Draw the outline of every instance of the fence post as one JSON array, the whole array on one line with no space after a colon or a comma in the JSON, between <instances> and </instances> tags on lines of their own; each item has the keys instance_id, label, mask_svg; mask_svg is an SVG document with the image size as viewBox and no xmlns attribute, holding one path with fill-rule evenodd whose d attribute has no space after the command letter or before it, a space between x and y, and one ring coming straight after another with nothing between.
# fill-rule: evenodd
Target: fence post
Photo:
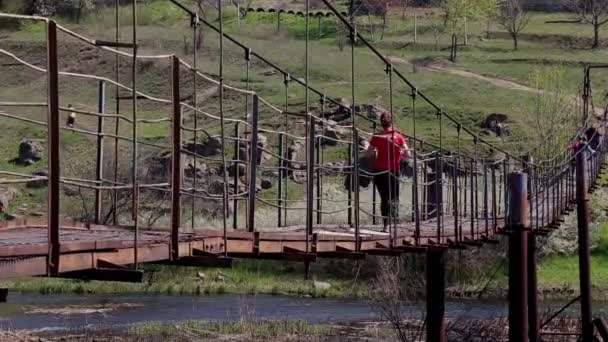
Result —
<instances>
[{"instance_id":1,"label":"fence post","mask_svg":"<svg viewBox=\"0 0 608 342\"><path fill-rule=\"evenodd\" d=\"M511 173L509 177L510 202L509 207L509 278L509 342L523 342L528 340L527 284L527 236L528 218L527 175L523 173Z\"/></svg>"},{"instance_id":2,"label":"fence post","mask_svg":"<svg viewBox=\"0 0 608 342\"><path fill-rule=\"evenodd\" d=\"M447 342L445 318L445 250L442 248L427 247L426 289L427 323L427 336L426 341L431 342Z\"/></svg>"},{"instance_id":3,"label":"fence post","mask_svg":"<svg viewBox=\"0 0 608 342\"><path fill-rule=\"evenodd\" d=\"M59 118L58 69L57 44L57 27L55 22L51 20L47 24L47 73L48 89L48 147L49 151L48 162L48 230L49 250L47 268L48 275L56 277L59 273L60 251L59 223L60 205L60 162L59 147L60 143Z\"/></svg>"},{"instance_id":4,"label":"fence post","mask_svg":"<svg viewBox=\"0 0 608 342\"><path fill-rule=\"evenodd\" d=\"M257 170L258 142L258 95L253 95L252 112L252 118L251 137L250 154L249 158L250 162L249 175L248 211L248 223L247 227L249 232L255 232L255 210L256 192Z\"/></svg>"},{"instance_id":5,"label":"fence post","mask_svg":"<svg viewBox=\"0 0 608 342\"><path fill-rule=\"evenodd\" d=\"M576 187L577 209L579 254L579 275L580 279L581 307L582 339L583 342L592 342L594 330L592 319L591 292L591 288L589 234L589 190L587 174L587 160L588 154L586 150L578 152L576 160Z\"/></svg>"},{"instance_id":6,"label":"fence post","mask_svg":"<svg viewBox=\"0 0 608 342\"><path fill-rule=\"evenodd\" d=\"M97 185L99 186L103 185L102 181L103 177L103 158L104 146L103 142L104 120L104 116L98 116L97 129L97 140L96 163L96 175ZM100 224L102 213L102 191L99 189L95 189L95 224ZM105 113L105 81L98 81L98 113Z\"/></svg>"},{"instance_id":7,"label":"fence post","mask_svg":"<svg viewBox=\"0 0 608 342\"><path fill-rule=\"evenodd\" d=\"M172 261L179 260L179 229L181 218L181 198L180 194L181 188L182 163L181 152L182 141L181 130L182 119L181 110L180 87L180 66L179 59L175 56L172 57L172 104L173 108L172 129L172 180L171 185L172 189L171 196L172 201L171 208L171 253L170 257ZM196 170L195 173L194 177L196 177Z\"/></svg>"}]
</instances>

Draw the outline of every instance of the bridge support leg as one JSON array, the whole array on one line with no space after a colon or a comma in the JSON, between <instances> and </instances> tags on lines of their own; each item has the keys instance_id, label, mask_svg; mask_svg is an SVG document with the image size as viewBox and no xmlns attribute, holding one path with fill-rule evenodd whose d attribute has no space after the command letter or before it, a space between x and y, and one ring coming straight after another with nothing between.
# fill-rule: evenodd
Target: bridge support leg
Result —
<instances>
[{"instance_id":1,"label":"bridge support leg","mask_svg":"<svg viewBox=\"0 0 608 342\"><path fill-rule=\"evenodd\" d=\"M172 130L172 169L171 192L171 235L170 260L175 261L179 259L179 230L181 222L181 198L180 194L183 177L182 176L182 158L181 154L182 140L181 129L182 131L182 124L180 88L180 75L179 71L180 66L178 57L172 57L172 103L173 107Z\"/></svg>"},{"instance_id":2,"label":"bridge support leg","mask_svg":"<svg viewBox=\"0 0 608 342\"><path fill-rule=\"evenodd\" d=\"M587 171L588 170L587 159L588 155L586 151L582 151L577 155L576 162L576 185L577 207L578 233L579 255L579 267L581 304L582 342L592 342L593 338L594 330L592 318L591 295L590 257L589 240L589 197Z\"/></svg>"},{"instance_id":3,"label":"bridge support leg","mask_svg":"<svg viewBox=\"0 0 608 342\"><path fill-rule=\"evenodd\" d=\"M98 185L103 185L102 181L103 177L103 165L104 139L103 135L104 129L104 116L98 116L97 131L98 135L97 139L96 162L96 180L98 181ZM105 81L98 81L98 113L105 113L105 97L106 92ZM95 224L101 224L102 208L102 192L100 189L96 189L95 194Z\"/></svg>"},{"instance_id":4,"label":"bridge support leg","mask_svg":"<svg viewBox=\"0 0 608 342\"><path fill-rule=\"evenodd\" d=\"M540 334L539 330L540 326L538 312L538 308L539 302L537 288L537 271L536 248L536 237L533 233L529 233L527 244L528 250L528 280L528 312L529 338L530 342L540 342Z\"/></svg>"},{"instance_id":5,"label":"bridge support leg","mask_svg":"<svg viewBox=\"0 0 608 342\"><path fill-rule=\"evenodd\" d=\"M425 189L426 193L426 209L425 211L427 220L438 217L439 202L441 197L440 190L436 183L439 182L438 170L435 167L431 172L427 172ZM429 163L427 167L432 167Z\"/></svg>"},{"instance_id":6,"label":"bridge support leg","mask_svg":"<svg viewBox=\"0 0 608 342\"><path fill-rule=\"evenodd\" d=\"M7 302L8 293L8 289L6 288L0 288L0 303L4 303Z\"/></svg>"},{"instance_id":7,"label":"bridge support leg","mask_svg":"<svg viewBox=\"0 0 608 342\"><path fill-rule=\"evenodd\" d=\"M447 341L445 318L445 249L439 248L427 248L427 255L426 280L426 294L427 324L427 342L443 342Z\"/></svg>"},{"instance_id":8,"label":"bridge support leg","mask_svg":"<svg viewBox=\"0 0 608 342\"><path fill-rule=\"evenodd\" d=\"M528 341L528 337L527 276L527 243L528 233L526 229L529 217L528 212L527 185L527 175L522 173L515 173L510 175L510 209L509 262L509 342L523 342Z\"/></svg>"},{"instance_id":9,"label":"bridge support leg","mask_svg":"<svg viewBox=\"0 0 608 342\"><path fill-rule=\"evenodd\" d=\"M60 261L60 236L59 232L60 228L59 220L60 214L60 147L59 98L59 93L58 78L59 80L57 49L57 24L53 21L47 22L47 67L48 89L48 147L49 151L48 156L48 197L47 201L48 229L48 243L49 249L48 256L47 273L50 277L59 275Z\"/></svg>"}]
</instances>

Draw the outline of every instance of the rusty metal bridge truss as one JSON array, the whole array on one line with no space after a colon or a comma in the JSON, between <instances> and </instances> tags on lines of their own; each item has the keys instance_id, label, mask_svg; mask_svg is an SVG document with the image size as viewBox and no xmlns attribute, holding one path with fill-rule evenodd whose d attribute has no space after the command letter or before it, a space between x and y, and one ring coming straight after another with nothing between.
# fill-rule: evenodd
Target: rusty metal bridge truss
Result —
<instances>
[{"instance_id":1,"label":"rusty metal bridge truss","mask_svg":"<svg viewBox=\"0 0 608 342\"><path fill-rule=\"evenodd\" d=\"M352 66L352 105L347 106L309 84L309 14L306 9L306 65L304 78L295 76L225 33L220 5L218 26L205 20L174 0L190 17L196 46L197 32L202 24L219 34L219 76L209 76L197 68L196 48L192 66L174 55L142 55L138 53L136 5L133 1L132 42L121 42L118 23L115 42L91 39L70 30L49 19L0 13L0 17L42 22L46 27L46 68L28 62L28 58L0 48L1 55L32 71L46 75L48 94L46 103L0 101L0 117L45 127L48 135L48 176L1 171L0 185L47 181L48 195L46 218L11 221L0 225L0 279L23 276L56 276L94 270L98 278L130 280L141 263L164 262L185 265L229 265L232 257L300 261L309 264L319 258L365 259L366 255L396 256L405 253L427 253L430 286L427 324L429 341L443 341L444 251L497 243L499 235L510 235L511 266L520 267L511 278L512 298L512 315L513 341L522 341L530 325L531 337L539 332L535 293L526 299L525 290L535 286L535 236L545 235L556 229L586 191L594 189L607 152L603 120L592 120L590 73L595 67L586 68L582 119L572 142L594 125L594 135L587 138L595 153L567 148L550 160L538 161L515 155L483 139L417 89L394 65L368 42L328 0L323 3L350 31ZM358 191L360 177L349 177L351 184L344 200L325 197L324 186L341 181L344 176L360 175L373 176L360 168L361 139L369 139L376 129L376 122L356 110L355 47L358 43L371 50L385 68L392 113L394 97L409 97L414 133L407 137L414 150L412 175L397 184L404 207L400 220L391 222L388 232L383 232L374 189ZM64 34L105 54L115 55L116 71L114 77L62 71L58 50L58 33ZM97 152L95 180L61 176L61 130L94 137ZM95 191L95 223L73 222L62 218L60 209L62 184ZM167 98L138 91L138 64L148 60L165 61L170 65L171 97ZM98 83L100 103L98 111L64 107L60 102L60 86L73 78ZM159 192L171 197L170 224L164 227L147 227L140 225L139 200L145 192ZM278 72L285 85L285 104L274 104L259 94L250 82L251 63L261 64ZM170 153L170 179L165 182L143 182L139 167L138 149L151 148ZM224 47L228 42L242 50L246 69L246 86L242 88L224 83ZM420 102L436 110L438 143L425 142L416 132L416 109ZM214 194L197 186L196 165L205 161L221 165L222 189ZM197 201L221 202L222 213L219 226L194 224ZM201 133L211 136L207 127L219 123L220 157L203 156L195 147ZM164 144L143 139L138 134L139 124L170 124L170 137ZM219 89L219 110L211 114L197 102L197 88L203 85ZM97 118L97 130L61 126L61 112ZM171 115L153 119L138 117L138 105L143 101L167 107ZM271 172L279 187L274 199L257 190L258 176ZM288 87L301 87L305 92L304 111L294 112L289 104ZM44 121L17 115L13 108L46 108L49 117ZM225 102L229 96L243 100L239 117L226 117ZM348 161L339 168L325 160L329 149L345 151ZM129 179L121 179L117 174L119 155L132 156ZM116 88L116 111L105 110L105 86ZM287 187L301 186L293 181L300 174L305 199L288 199ZM116 203L122 196L131 197L130 220L119 214ZM119 91L131 92L130 116L120 111ZM445 130L455 130L458 138L457 150L444 148ZM130 60L130 86L120 82L121 59ZM345 114L347 122L330 122L325 116L328 107ZM305 157L297 161L288 156L294 143L305 147ZM183 173L185 156L193 159L194 176L187 182ZM114 170L103 170L105 150L114 157ZM347 138L326 135L328 126L347 132ZM184 207L191 205L191 229L185 230ZM194 136L194 151L183 146L187 134ZM319 99L319 115L311 111L311 96ZM261 219L276 215L271 226L260 226ZM284 118L284 124L269 123L268 117ZM130 146L128 155L119 150L119 142ZM184 87L192 90L191 101L185 101ZM410 89L406 94L392 90L399 85ZM194 120L192 127L183 123L188 113ZM263 133L271 143L263 145L258 140ZM461 148L461 139L472 142L468 149ZM125 135L121 125L128 125L133 135ZM259 163L261 154L269 155L269 162ZM108 123L115 123L115 132L108 132ZM102 222L104 216L111 218L112 224ZM234 158L230 158L229 148L234 147Z\"/></svg>"}]
</instances>

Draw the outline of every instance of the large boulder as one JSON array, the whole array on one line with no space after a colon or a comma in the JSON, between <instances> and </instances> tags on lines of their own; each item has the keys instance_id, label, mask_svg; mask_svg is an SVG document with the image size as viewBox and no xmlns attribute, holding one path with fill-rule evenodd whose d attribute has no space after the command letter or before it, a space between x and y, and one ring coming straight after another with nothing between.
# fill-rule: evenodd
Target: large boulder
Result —
<instances>
[{"instance_id":1,"label":"large boulder","mask_svg":"<svg viewBox=\"0 0 608 342\"><path fill-rule=\"evenodd\" d=\"M200 143L188 142L184 144L184 149L192 153L194 153L204 157L211 157L221 155L221 151L222 145L221 138L217 137L211 137L206 140Z\"/></svg>"},{"instance_id":2,"label":"large boulder","mask_svg":"<svg viewBox=\"0 0 608 342\"><path fill-rule=\"evenodd\" d=\"M266 162L271 159L270 150L267 137L263 135L258 133L258 152L256 157L256 161L258 165L264 164ZM250 144L249 137L245 137L246 140L238 140L238 149L233 155L233 159L236 160L248 162L250 155L250 149L249 151ZM234 169L234 165L231 165L230 168Z\"/></svg>"},{"instance_id":3,"label":"large boulder","mask_svg":"<svg viewBox=\"0 0 608 342\"><path fill-rule=\"evenodd\" d=\"M346 99L342 98L338 98L333 100L340 104L338 105L332 102L326 102L326 106L325 110L322 114L323 117L329 119L339 122L343 121L350 118L350 109L351 105Z\"/></svg>"},{"instance_id":4,"label":"large boulder","mask_svg":"<svg viewBox=\"0 0 608 342\"><path fill-rule=\"evenodd\" d=\"M322 145L330 146L334 146L338 145L339 140L343 140L349 133L349 129L340 126L336 121L332 120L326 120L323 122L317 124L316 131L318 132L322 132L323 137L320 141Z\"/></svg>"},{"instance_id":5,"label":"large boulder","mask_svg":"<svg viewBox=\"0 0 608 342\"><path fill-rule=\"evenodd\" d=\"M11 187L6 187L0 186L0 213L6 213L11 200L13 200L17 195L17 190Z\"/></svg>"},{"instance_id":6,"label":"large boulder","mask_svg":"<svg viewBox=\"0 0 608 342\"><path fill-rule=\"evenodd\" d=\"M27 189L28 188L42 188L46 186L48 182L46 178L41 180L31 181L26 184ZM40 170L32 172L32 175L36 177L48 177L48 172L44 170Z\"/></svg>"},{"instance_id":7,"label":"large boulder","mask_svg":"<svg viewBox=\"0 0 608 342\"><path fill-rule=\"evenodd\" d=\"M19 148L19 155L18 160L20 164L27 165L31 165L38 161L42 158L42 154L44 149L41 143L37 141L26 139L21 141Z\"/></svg>"},{"instance_id":8,"label":"large boulder","mask_svg":"<svg viewBox=\"0 0 608 342\"><path fill-rule=\"evenodd\" d=\"M509 135L509 130L507 126L509 119L508 115L504 114L496 113L492 113L487 116L482 122L480 126L483 129L490 131L494 133L498 136Z\"/></svg>"}]
</instances>

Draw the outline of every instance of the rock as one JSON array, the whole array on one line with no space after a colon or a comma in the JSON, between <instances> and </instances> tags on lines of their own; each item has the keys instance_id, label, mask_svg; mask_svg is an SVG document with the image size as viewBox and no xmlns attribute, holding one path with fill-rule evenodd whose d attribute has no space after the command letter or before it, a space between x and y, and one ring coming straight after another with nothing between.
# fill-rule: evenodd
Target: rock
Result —
<instances>
[{"instance_id":1,"label":"rock","mask_svg":"<svg viewBox=\"0 0 608 342\"><path fill-rule=\"evenodd\" d=\"M34 212L30 213L31 216L36 217L41 217L45 215L45 213L37 212Z\"/></svg>"},{"instance_id":2,"label":"rock","mask_svg":"<svg viewBox=\"0 0 608 342\"><path fill-rule=\"evenodd\" d=\"M205 273L201 272L198 272L197 275L198 278L202 280L204 280L206 277Z\"/></svg>"},{"instance_id":3,"label":"rock","mask_svg":"<svg viewBox=\"0 0 608 342\"><path fill-rule=\"evenodd\" d=\"M262 179L261 182L261 188L265 190L272 188L272 183L271 181L266 179Z\"/></svg>"},{"instance_id":4,"label":"rock","mask_svg":"<svg viewBox=\"0 0 608 342\"><path fill-rule=\"evenodd\" d=\"M65 186L64 188L63 186L63 191L66 196L71 197L78 196L79 194L78 190L72 187Z\"/></svg>"},{"instance_id":5,"label":"rock","mask_svg":"<svg viewBox=\"0 0 608 342\"><path fill-rule=\"evenodd\" d=\"M371 105L364 105L364 108L368 118L376 120L378 120L382 114L382 113L387 112L389 112L385 109L377 106Z\"/></svg>"},{"instance_id":6,"label":"rock","mask_svg":"<svg viewBox=\"0 0 608 342\"><path fill-rule=\"evenodd\" d=\"M8 209L11 200L12 200L16 197L18 193L17 190L11 187L0 187L0 213L5 213Z\"/></svg>"},{"instance_id":7,"label":"rock","mask_svg":"<svg viewBox=\"0 0 608 342\"><path fill-rule=\"evenodd\" d=\"M5 220L10 221L15 220L19 218L19 216L12 214L4 212L0 212Z\"/></svg>"},{"instance_id":8,"label":"rock","mask_svg":"<svg viewBox=\"0 0 608 342\"><path fill-rule=\"evenodd\" d=\"M210 137L205 141L201 143L188 142L184 145L184 149L192 153L195 153L201 156L206 157L212 157L221 154L221 150L222 144L220 137Z\"/></svg>"},{"instance_id":9,"label":"rock","mask_svg":"<svg viewBox=\"0 0 608 342\"><path fill-rule=\"evenodd\" d=\"M212 195L222 195L224 191L224 187L223 178L218 176L214 176L209 179L209 182L207 186L207 191Z\"/></svg>"},{"instance_id":10,"label":"rock","mask_svg":"<svg viewBox=\"0 0 608 342\"><path fill-rule=\"evenodd\" d=\"M26 185L27 188L39 188L46 187L47 185L47 180L42 179L44 180L39 180L28 182ZM32 173L33 176L44 177L48 177L48 172L47 172L43 170L39 170Z\"/></svg>"},{"instance_id":11,"label":"rock","mask_svg":"<svg viewBox=\"0 0 608 342\"><path fill-rule=\"evenodd\" d=\"M509 120L508 115L504 114L497 113L493 113L488 115L480 125L482 129L488 130L494 133L498 136L508 135L509 131L506 124Z\"/></svg>"},{"instance_id":12,"label":"rock","mask_svg":"<svg viewBox=\"0 0 608 342\"><path fill-rule=\"evenodd\" d=\"M197 179L205 177L207 171L207 166L205 163L201 162L200 158L197 158L196 163L196 168L195 166L194 157L189 157L184 160L184 176L188 178L197 178Z\"/></svg>"},{"instance_id":13,"label":"rock","mask_svg":"<svg viewBox=\"0 0 608 342\"><path fill-rule=\"evenodd\" d=\"M226 277L225 276L221 274L217 274L215 280L215 281L220 282L225 282Z\"/></svg>"},{"instance_id":14,"label":"rock","mask_svg":"<svg viewBox=\"0 0 608 342\"><path fill-rule=\"evenodd\" d=\"M270 76L275 75L279 72L275 69L271 69L262 73L263 76Z\"/></svg>"},{"instance_id":15,"label":"rock","mask_svg":"<svg viewBox=\"0 0 608 342\"><path fill-rule=\"evenodd\" d=\"M331 288L331 284L326 282L318 281L313 281L313 286L315 289L322 290L327 290Z\"/></svg>"},{"instance_id":16,"label":"rock","mask_svg":"<svg viewBox=\"0 0 608 342\"><path fill-rule=\"evenodd\" d=\"M260 165L271 159L272 157L268 151L270 151L270 148L268 144L268 138L262 134L258 134L258 153L256 159L257 164ZM247 136L238 142L239 147L233 156L233 160L247 161L248 163L250 154L249 152L250 138L251 137ZM234 166L231 167L234 169Z\"/></svg>"},{"instance_id":17,"label":"rock","mask_svg":"<svg viewBox=\"0 0 608 342\"><path fill-rule=\"evenodd\" d=\"M42 154L44 149L42 145L38 142L33 140L23 139L19 146L19 155L18 160L20 164L27 165L31 165L38 161L42 158Z\"/></svg>"},{"instance_id":18,"label":"rock","mask_svg":"<svg viewBox=\"0 0 608 342\"><path fill-rule=\"evenodd\" d=\"M238 177L242 177L246 175L247 171L247 167L245 164L239 163L234 163L228 166L228 172L229 176L234 177L235 175L235 169Z\"/></svg>"},{"instance_id":19,"label":"rock","mask_svg":"<svg viewBox=\"0 0 608 342\"><path fill-rule=\"evenodd\" d=\"M343 121L350 118L350 109L351 104L347 100L343 98L338 98L334 100L341 105L337 105L332 102L326 102L326 110L322 114L323 117L339 122Z\"/></svg>"},{"instance_id":20,"label":"rock","mask_svg":"<svg viewBox=\"0 0 608 342\"><path fill-rule=\"evenodd\" d=\"M145 178L152 182L161 182L168 181L171 174L172 162L172 154L168 151L159 153L161 154L147 158L144 163L145 167L141 169L145 170Z\"/></svg>"},{"instance_id":21,"label":"rock","mask_svg":"<svg viewBox=\"0 0 608 342\"><path fill-rule=\"evenodd\" d=\"M348 135L348 130L343 128L338 125L336 121L332 120L328 120L323 123L318 125L317 125L316 131L322 131L323 135L321 142L322 145L332 146L336 146L339 140Z\"/></svg>"}]
</instances>

